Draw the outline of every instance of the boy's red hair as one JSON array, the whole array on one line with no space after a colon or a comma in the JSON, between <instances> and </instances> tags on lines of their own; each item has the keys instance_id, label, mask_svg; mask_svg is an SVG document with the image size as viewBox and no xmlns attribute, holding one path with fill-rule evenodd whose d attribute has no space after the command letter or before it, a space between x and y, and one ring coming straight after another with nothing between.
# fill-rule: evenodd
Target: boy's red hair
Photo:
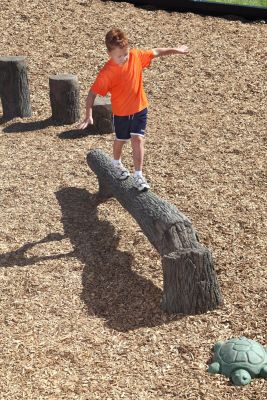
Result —
<instances>
[{"instance_id":1,"label":"boy's red hair","mask_svg":"<svg viewBox=\"0 0 267 400\"><path fill-rule=\"evenodd\" d=\"M128 39L127 37L122 30L115 28L114 28L107 33L105 39L106 46L108 51L110 51L117 47L122 49L128 46Z\"/></svg>"}]
</instances>

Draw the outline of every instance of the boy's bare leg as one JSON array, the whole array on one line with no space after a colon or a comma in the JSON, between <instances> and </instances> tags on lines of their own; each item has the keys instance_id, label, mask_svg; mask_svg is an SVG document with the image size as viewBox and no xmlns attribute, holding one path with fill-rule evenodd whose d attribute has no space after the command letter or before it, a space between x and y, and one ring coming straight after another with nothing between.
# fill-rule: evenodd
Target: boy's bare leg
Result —
<instances>
[{"instance_id":1,"label":"boy's bare leg","mask_svg":"<svg viewBox=\"0 0 267 400\"><path fill-rule=\"evenodd\" d=\"M138 135L132 135L131 138L131 142L133 153L133 159L134 167L135 171L142 171L144 158L144 139L142 136Z\"/></svg>"},{"instance_id":2,"label":"boy's bare leg","mask_svg":"<svg viewBox=\"0 0 267 400\"><path fill-rule=\"evenodd\" d=\"M131 137L131 141L133 153L133 158L135 173L134 171L134 175L135 185L139 192L147 191L150 187L150 186L144 177L143 178L142 172L144 157L144 139L145 138L140 135L132 135Z\"/></svg>"},{"instance_id":3,"label":"boy's bare leg","mask_svg":"<svg viewBox=\"0 0 267 400\"><path fill-rule=\"evenodd\" d=\"M113 145L113 156L114 160L120 160L121 158L122 150L123 146L126 142L127 141L116 140L115 138Z\"/></svg>"}]
</instances>

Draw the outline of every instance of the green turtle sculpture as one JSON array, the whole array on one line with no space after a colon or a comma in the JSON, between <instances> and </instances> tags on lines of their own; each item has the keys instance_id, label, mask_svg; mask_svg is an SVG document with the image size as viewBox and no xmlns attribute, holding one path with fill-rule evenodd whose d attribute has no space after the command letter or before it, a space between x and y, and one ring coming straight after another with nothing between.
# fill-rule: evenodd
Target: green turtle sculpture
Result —
<instances>
[{"instance_id":1,"label":"green turtle sculpture","mask_svg":"<svg viewBox=\"0 0 267 400\"><path fill-rule=\"evenodd\" d=\"M238 338L233 338L224 342L217 342L214 346L214 355L207 371L214 374L219 373L229 377L234 384L239 386L249 384L252 378L257 377L267 378L267 348L264 347L256 341L243 337Z\"/></svg>"}]
</instances>

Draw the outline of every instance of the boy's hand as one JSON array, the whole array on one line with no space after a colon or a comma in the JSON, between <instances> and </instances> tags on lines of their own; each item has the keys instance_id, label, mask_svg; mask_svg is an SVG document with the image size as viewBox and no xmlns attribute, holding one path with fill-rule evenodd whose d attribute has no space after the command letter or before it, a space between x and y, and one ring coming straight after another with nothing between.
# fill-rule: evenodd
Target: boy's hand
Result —
<instances>
[{"instance_id":1,"label":"boy's hand","mask_svg":"<svg viewBox=\"0 0 267 400\"><path fill-rule=\"evenodd\" d=\"M177 47L177 52L180 54L187 54L189 51L188 46L184 45L180 46L178 49Z\"/></svg>"},{"instance_id":2,"label":"boy's hand","mask_svg":"<svg viewBox=\"0 0 267 400\"><path fill-rule=\"evenodd\" d=\"M78 125L78 129L84 129L89 125L93 125L93 119L94 118L90 117L86 119Z\"/></svg>"}]
</instances>

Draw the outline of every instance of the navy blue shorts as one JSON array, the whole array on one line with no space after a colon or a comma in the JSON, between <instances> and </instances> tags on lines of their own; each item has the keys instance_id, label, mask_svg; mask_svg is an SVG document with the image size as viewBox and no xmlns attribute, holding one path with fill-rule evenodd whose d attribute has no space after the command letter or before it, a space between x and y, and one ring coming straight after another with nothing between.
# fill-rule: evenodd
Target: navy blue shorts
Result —
<instances>
[{"instance_id":1,"label":"navy blue shorts","mask_svg":"<svg viewBox=\"0 0 267 400\"><path fill-rule=\"evenodd\" d=\"M132 135L144 136L146 127L148 110L146 108L132 115L126 116L118 116L114 115L113 118L114 129L117 140L121 140L125 141L130 139Z\"/></svg>"}]
</instances>

